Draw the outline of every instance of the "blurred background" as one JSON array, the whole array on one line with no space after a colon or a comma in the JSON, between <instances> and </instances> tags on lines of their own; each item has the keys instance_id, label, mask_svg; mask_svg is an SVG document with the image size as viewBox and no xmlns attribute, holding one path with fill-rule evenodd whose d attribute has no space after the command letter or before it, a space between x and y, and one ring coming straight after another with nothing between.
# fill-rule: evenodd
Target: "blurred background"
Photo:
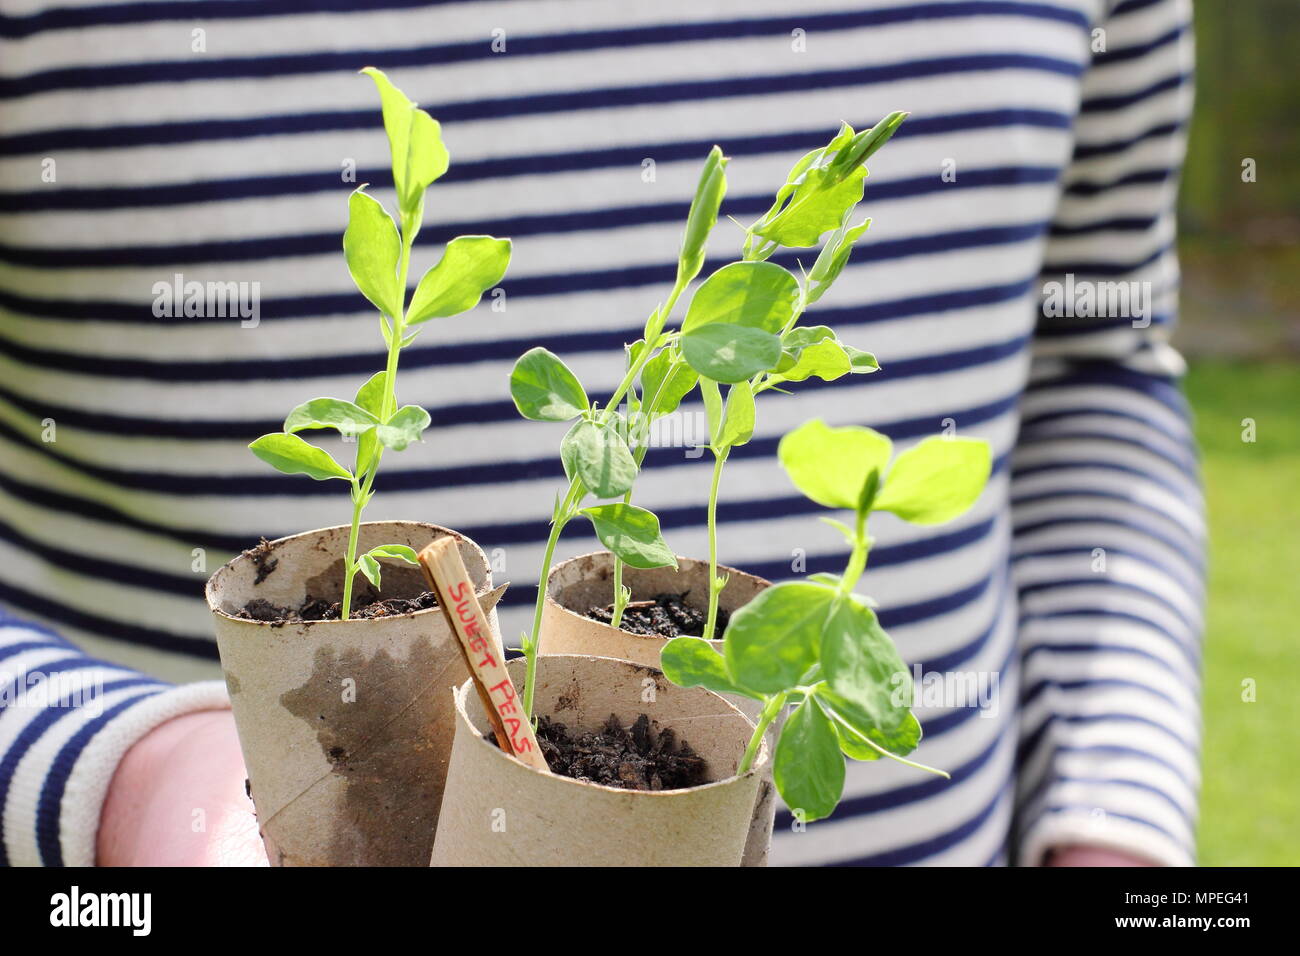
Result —
<instances>
[{"instance_id":1,"label":"blurred background","mask_svg":"<svg viewBox=\"0 0 1300 956\"><path fill-rule=\"evenodd\" d=\"M1294 0L1198 0L1195 4L1198 64L1197 99L1181 196L1180 252L1183 275L1181 326L1174 340L1190 363L1186 389L1196 415L1209 508L1211 543L1205 670L1205 739L1199 844L1201 865L1293 865L1300 840L1300 769L1294 758L1300 751L1300 466L1300 112L1300 4ZM1254 442L1243 439L1248 418L1255 423Z\"/></svg>"}]
</instances>

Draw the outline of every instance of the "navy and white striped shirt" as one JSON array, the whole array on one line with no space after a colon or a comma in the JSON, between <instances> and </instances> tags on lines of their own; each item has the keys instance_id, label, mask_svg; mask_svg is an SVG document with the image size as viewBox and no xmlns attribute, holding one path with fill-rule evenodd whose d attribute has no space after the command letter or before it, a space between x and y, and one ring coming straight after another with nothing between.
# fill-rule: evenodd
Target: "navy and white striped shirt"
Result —
<instances>
[{"instance_id":1,"label":"navy and white striped shirt","mask_svg":"<svg viewBox=\"0 0 1300 956\"><path fill-rule=\"evenodd\" d=\"M257 540L347 521L349 508L333 483L276 475L244 449L295 404L320 394L348 395L384 361L375 314L351 284L340 251L350 168L388 202L387 149L372 84L354 71L377 65L443 123L453 168L431 191L412 270L418 276L453 234L482 231L515 239L503 309L434 323L403 356L401 398L431 411L431 440L387 461L367 519L410 518L453 526L476 538L512 582L501 615L508 640L526 625L554 488L562 478L557 430L519 420L506 387L513 358L538 343L564 356L595 395L609 392L622 372L621 351L671 284L679 233L702 159L715 142L732 158L725 215L756 219L798 155L826 141L842 119L864 128L894 108L913 114L872 163L863 210L875 220L834 290L807 316L880 357L882 372L765 397L754 441L733 453L719 514L723 561L772 578L843 566L843 543L788 484L773 454L779 436L809 418L872 425L903 445L948 429L992 443L994 476L976 508L949 525L926 529L878 515L865 587L921 684L922 760L952 771L948 782L885 762L851 765L839 812L803 831L778 816L774 863L976 865L1039 861L1050 846L1086 842L1174 864L1191 862L1198 770L1202 506L1176 355L1166 344L1176 310L1173 203L1191 97L1190 7L1186 0L808 0L660 0L650 5L548 0L334 2L330 0L7 0L0 22L0 604L0 666L13 685L0 710L0 861L90 864L102 795L124 749L167 716L224 701L220 684L183 683L219 674L201 584L215 567ZM636 491L680 554L703 555L708 459L656 448ZM154 314L154 285L183 280L258 283L261 319ZM1039 297L1054 283L1073 289L1133 281L1152 296L1144 316L1045 316ZM943 677L995 682L997 697L981 708L923 691ZM735 257L741 234L722 221L709 248L715 265ZM52 696L21 677L70 675ZM594 546L575 526L560 547L570 555ZM77 705L78 681L104 692Z\"/></svg>"}]
</instances>

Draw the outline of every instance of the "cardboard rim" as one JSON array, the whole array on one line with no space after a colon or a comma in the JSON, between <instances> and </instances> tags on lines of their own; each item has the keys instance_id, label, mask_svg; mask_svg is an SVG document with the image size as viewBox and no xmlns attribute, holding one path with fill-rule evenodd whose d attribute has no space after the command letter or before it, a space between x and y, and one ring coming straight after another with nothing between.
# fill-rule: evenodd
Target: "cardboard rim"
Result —
<instances>
[{"instance_id":1,"label":"cardboard rim","mask_svg":"<svg viewBox=\"0 0 1300 956\"><path fill-rule=\"evenodd\" d=\"M489 582L476 589L475 594L485 606L485 610L495 606L510 583L491 584L491 566L481 546L469 536L455 530L427 522L399 519L394 520L362 522L360 528L383 526L413 526L427 529L432 532L432 539L450 536L470 546ZM281 622L258 621L229 614L221 608L218 598L226 577L235 572L240 564L251 560L251 555L260 545L242 552L221 566L210 576L205 585L204 594L209 610L214 616L243 625L266 628L283 626ZM441 609L437 606L407 613L376 618L355 618L347 620L321 620L309 621L313 628L326 628L337 629L347 626L367 624L373 625L382 621L410 620L429 614L441 615ZM350 529L350 525L334 525L315 529L275 539L266 543L270 551L307 538Z\"/></svg>"},{"instance_id":2,"label":"cardboard rim","mask_svg":"<svg viewBox=\"0 0 1300 956\"><path fill-rule=\"evenodd\" d=\"M745 774L732 774L723 778L693 787L654 791L630 790L552 774L545 774L505 753L482 737L483 730L469 715L465 705L469 699L479 702L477 694L471 695L472 680L467 680L453 691L457 720L465 725L476 737L476 746L492 752L490 759L505 761L520 768L537 777L545 777L580 789L602 791L636 800L669 798L735 784L739 781L760 775L770 760L770 747L765 736L753 765ZM621 659L594 655L556 654L542 656L553 660L576 659L605 661L612 665L642 671L653 670L661 676L663 671ZM698 690L717 699L718 703L749 725L752 733L755 722L722 696L702 688L684 688L684 690ZM523 664L522 658L506 663L513 670ZM736 755L739 762L744 750Z\"/></svg>"},{"instance_id":3,"label":"cardboard rim","mask_svg":"<svg viewBox=\"0 0 1300 956\"><path fill-rule=\"evenodd\" d=\"M581 562L595 564L608 562L612 570L613 554L607 550L599 550L575 556L555 564L548 572L545 603L549 609L572 621L573 626L592 627L614 632L634 643L665 643L670 639L657 635L635 634L587 617L563 603L559 598L557 576L563 573L571 566ZM678 573L691 577L698 575L702 586L706 584L709 573L709 560L677 556ZM750 583L759 591L771 586L771 581L735 568L719 564L718 573L727 575L730 579ZM728 608L723 602L719 605L732 614L745 604ZM708 643L721 650L722 638L715 638ZM543 647L545 640L545 628L543 628Z\"/></svg>"}]
</instances>

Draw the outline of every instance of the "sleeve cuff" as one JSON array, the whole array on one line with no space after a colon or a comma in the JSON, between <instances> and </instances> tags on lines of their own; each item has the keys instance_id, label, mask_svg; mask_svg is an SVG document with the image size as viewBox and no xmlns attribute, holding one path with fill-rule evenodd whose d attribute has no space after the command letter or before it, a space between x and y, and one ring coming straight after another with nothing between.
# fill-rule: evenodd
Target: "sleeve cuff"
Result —
<instances>
[{"instance_id":1,"label":"sleeve cuff","mask_svg":"<svg viewBox=\"0 0 1300 956\"><path fill-rule=\"evenodd\" d=\"M1143 821L1103 813L1071 810L1045 810L1022 834L1016 856L1017 864L1023 866L1041 866L1049 850L1073 845L1096 847L1140 857L1160 866L1195 866L1191 851L1179 841Z\"/></svg>"},{"instance_id":2,"label":"sleeve cuff","mask_svg":"<svg viewBox=\"0 0 1300 956\"><path fill-rule=\"evenodd\" d=\"M60 807L60 844L64 864L68 866L94 866L96 840L101 813L113 775L126 752L138 741L164 722L187 713L230 708L225 682L213 680L174 687L143 699L117 716L88 742L70 774Z\"/></svg>"}]
</instances>

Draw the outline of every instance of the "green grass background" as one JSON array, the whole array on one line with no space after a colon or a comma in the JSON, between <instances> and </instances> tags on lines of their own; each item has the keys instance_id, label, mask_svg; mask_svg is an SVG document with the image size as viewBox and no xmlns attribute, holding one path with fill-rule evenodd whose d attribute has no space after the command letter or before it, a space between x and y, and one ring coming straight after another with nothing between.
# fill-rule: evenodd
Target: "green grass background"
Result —
<instances>
[{"instance_id":1,"label":"green grass background","mask_svg":"<svg viewBox=\"0 0 1300 956\"><path fill-rule=\"evenodd\" d=\"M1186 383L1201 447L1211 535L1204 682L1203 785L1198 840L1201 865L1300 865L1300 580L1300 370L1294 363L1236 362L1201 360L1193 362ZM1242 420L1255 419L1257 432L1254 444L1242 441ZM1255 680L1256 702L1242 701L1243 680Z\"/></svg>"}]
</instances>

